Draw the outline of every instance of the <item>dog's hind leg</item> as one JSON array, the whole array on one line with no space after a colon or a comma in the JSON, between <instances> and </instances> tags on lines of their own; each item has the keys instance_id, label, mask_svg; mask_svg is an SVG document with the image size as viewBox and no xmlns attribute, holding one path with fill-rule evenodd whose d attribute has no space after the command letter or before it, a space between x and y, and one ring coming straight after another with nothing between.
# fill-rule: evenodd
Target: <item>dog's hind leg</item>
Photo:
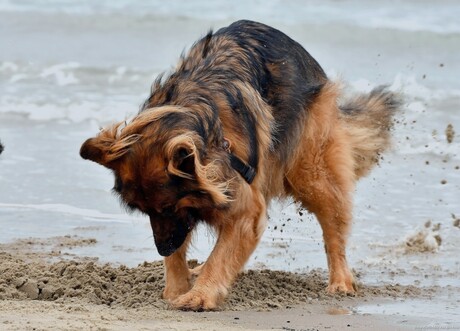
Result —
<instances>
[{"instance_id":1,"label":"dog's hind leg","mask_svg":"<svg viewBox=\"0 0 460 331\"><path fill-rule=\"evenodd\" d=\"M324 152L330 156L334 155L331 160L326 156L319 157L318 160L304 157L299 165L288 174L288 180L291 192L296 200L300 201L307 209L315 214L320 224L322 229L329 270L329 281L328 292L332 293L337 292L353 293L355 289L352 275L347 265L345 248L348 234L351 223L351 204L350 193L351 185L347 183L346 172L342 173L340 162L340 150L332 151L336 148L332 146Z\"/></svg>"},{"instance_id":2,"label":"dog's hind leg","mask_svg":"<svg viewBox=\"0 0 460 331\"><path fill-rule=\"evenodd\" d=\"M191 240L191 232L188 236L180 248L172 254L164 259L165 269L165 288L163 292L163 298L170 301L174 300L179 296L189 291L191 287L191 277L186 258L186 253Z\"/></svg>"},{"instance_id":3,"label":"dog's hind leg","mask_svg":"<svg viewBox=\"0 0 460 331\"><path fill-rule=\"evenodd\" d=\"M347 134L340 125L337 116L336 95L331 87L327 87L321 94L312 108L308 117L303 135L300 140L299 148L295 159L286 175L286 189L310 211L316 215L322 229L329 270L329 281L328 292L332 293L337 292L352 293L356 290L352 274L349 269L346 258L346 243L352 220L352 211L351 194L354 188L355 177L354 170L354 162L351 147Z\"/></svg>"},{"instance_id":4,"label":"dog's hind leg","mask_svg":"<svg viewBox=\"0 0 460 331\"><path fill-rule=\"evenodd\" d=\"M174 307L181 309L200 310L210 310L216 308L226 296L231 285L256 247L265 228L266 222L266 205L260 193L254 193L252 201L244 213L239 213L232 219L222 220L217 226L218 238L215 246L209 258L203 266L199 275L196 279L194 286L190 291L179 297L172 303Z\"/></svg>"}]
</instances>

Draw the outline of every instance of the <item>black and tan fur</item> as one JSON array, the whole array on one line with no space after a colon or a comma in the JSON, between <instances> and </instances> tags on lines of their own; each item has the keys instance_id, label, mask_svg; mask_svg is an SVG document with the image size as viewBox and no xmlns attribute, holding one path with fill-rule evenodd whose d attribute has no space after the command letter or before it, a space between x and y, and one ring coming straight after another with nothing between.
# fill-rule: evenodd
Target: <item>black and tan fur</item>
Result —
<instances>
[{"instance_id":1,"label":"black and tan fur","mask_svg":"<svg viewBox=\"0 0 460 331\"><path fill-rule=\"evenodd\" d=\"M81 156L112 169L116 179L115 190L129 209L138 210L149 216L156 245L160 254L165 256L166 286L163 295L175 307L183 309L213 309L224 299L230 286L256 247L266 226L268 205L272 199L291 197L316 215L322 228L329 269L329 292L355 293L354 281L346 261L345 246L351 222L351 196L356 180L365 175L378 160L378 155L388 147L391 118L399 105L398 99L384 88L377 88L369 94L339 103L340 90L336 84L330 81L318 63L296 42L276 29L252 21L239 21L214 33L210 32L193 46L187 55L182 57L172 74L155 82L150 96L137 116L127 124L122 122L102 130L95 138L88 139L81 148ZM198 222L204 222L214 228L218 236L216 244L208 260L197 269L189 270L185 259L192 232ZM253 171L256 177L246 176L248 169Z\"/></svg>"}]
</instances>

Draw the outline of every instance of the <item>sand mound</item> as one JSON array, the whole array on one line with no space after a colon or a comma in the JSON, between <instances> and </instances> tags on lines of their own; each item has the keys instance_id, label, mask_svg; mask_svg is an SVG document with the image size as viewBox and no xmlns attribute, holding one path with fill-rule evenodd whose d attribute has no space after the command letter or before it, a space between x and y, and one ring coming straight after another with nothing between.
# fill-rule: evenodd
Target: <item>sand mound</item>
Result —
<instances>
[{"instance_id":1,"label":"sand mound","mask_svg":"<svg viewBox=\"0 0 460 331\"><path fill-rule=\"evenodd\" d=\"M163 308L165 304L159 297L164 284L163 279L163 266L162 262L150 263L145 263L135 268L128 268L123 266L116 268L109 265L99 265L93 262L60 261L55 263L35 262L27 263L23 260L6 253L0 253L0 258L3 262L0 266L0 299L37 299L64 302L76 299L95 304L114 305L122 305L130 307L135 307L147 304Z\"/></svg>"},{"instance_id":2,"label":"sand mound","mask_svg":"<svg viewBox=\"0 0 460 331\"><path fill-rule=\"evenodd\" d=\"M130 268L123 266L100 265L94 262L61 261L53 263L42 261L27 262L8 253L0 253L0 299L28 299L54 301L63 303L80 302L111 306L134 307L154 307L167 310L167 303L160 298L164 285L163 262L144 263L135 268ZM326 274L324 270L314 270L306 274L300 274L270 270L250 271L240 274L223 308L229 310L244 310L249 308L259 310L290 307L310 301L330 301L331 297L325 293L326 281ZM360 286L359 297L375 296L384 297L411 297L421 295L421 290L413 286L391 285L375 287Z\"/></svg>"}]
</instances>

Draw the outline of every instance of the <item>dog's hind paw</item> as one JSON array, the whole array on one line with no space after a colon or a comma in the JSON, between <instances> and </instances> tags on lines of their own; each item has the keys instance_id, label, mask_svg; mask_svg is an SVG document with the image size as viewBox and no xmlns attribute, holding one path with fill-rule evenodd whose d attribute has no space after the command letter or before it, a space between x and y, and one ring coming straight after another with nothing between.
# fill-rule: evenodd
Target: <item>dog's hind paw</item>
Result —
<instances>
[{"instance_id":1,"label":"dog's hind paw","mask_svg":"<svg viewBox=\"0 0 460 331\"><path fill-rule=\"evenodd\" d=\"M337 281L329 284L326 290L330 294L336 294L336 293L340 294L344 294L353 296L357 293L357 288L356 283L352 280L345 280L345 279L341 281Z\"/></svg>"}]
</instances>

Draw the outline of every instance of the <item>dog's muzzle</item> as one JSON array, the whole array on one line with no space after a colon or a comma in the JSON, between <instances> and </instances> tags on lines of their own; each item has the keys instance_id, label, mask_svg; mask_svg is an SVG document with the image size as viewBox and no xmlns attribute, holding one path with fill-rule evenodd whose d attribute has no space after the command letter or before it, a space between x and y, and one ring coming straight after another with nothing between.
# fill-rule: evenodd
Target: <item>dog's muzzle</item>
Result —
<instances>
[{"instance_id":1,"label":"dog's muzzle","mask_svg":"<svg viewBox=\"0 0 460 331\"><path fill-rule=\"evenodd\" d=\"M175 215L171 213L167 213L160 215L150 215L150 221L153 233L155 244L160 255L165 257L169 256L182 246L188 235L188 234L193 228L196 222L193 216L189 213L183 218L179 218Z\"/></svg>"}]
</instances>

